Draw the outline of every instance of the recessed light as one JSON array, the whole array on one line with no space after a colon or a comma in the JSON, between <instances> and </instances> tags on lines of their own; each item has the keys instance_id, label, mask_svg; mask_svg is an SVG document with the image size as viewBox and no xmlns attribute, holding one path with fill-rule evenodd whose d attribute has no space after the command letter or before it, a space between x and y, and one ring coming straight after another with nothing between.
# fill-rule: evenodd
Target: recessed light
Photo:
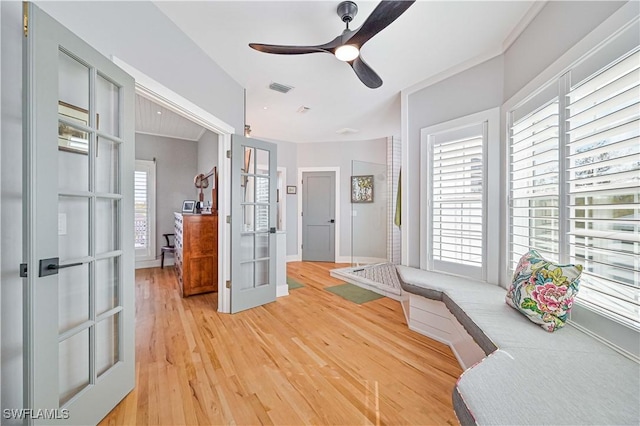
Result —
<instances>
[{"instance_id":1,"label":"recessed light","mask_svg":"<svg viewBox=\"0 0 640 426\"><path fill-rule=\"evenodd\" d=\"M360 130L356 129L350 128L345 127L336 131L337 134L339 134L343 135L356 133Z\"/></svg>"},{"instance_id":2,"label":"recessed light","mask_svg":"<svg viewBox=\"0 0 640 426\"><path fill-rule=\"evenodd\" d=\"M160 115L163 113L161 111L157 111L157 114Z\"/></svg>"},{"instance_id":3,"label":"recessed light","mask_svg":"<svg viewBox=\"0 0 640 426\"><path fill-rule=\"evenodd\" d=\"M266 106L264 106L263 109L266 110L269 108Z\"/></svg>"}]
</instances>

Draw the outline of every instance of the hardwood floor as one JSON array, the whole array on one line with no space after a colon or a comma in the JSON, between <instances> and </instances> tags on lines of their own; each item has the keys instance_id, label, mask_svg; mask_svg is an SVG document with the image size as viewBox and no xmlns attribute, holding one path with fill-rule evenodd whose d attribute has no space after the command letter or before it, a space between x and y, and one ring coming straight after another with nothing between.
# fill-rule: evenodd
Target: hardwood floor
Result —
<instances>
[{"instance_id":1,"label":"hardwood floor","mask_svg":"<svg viewBox=\"0 0 640 426\"><path fill-rule=\"evenodd\" d=\"M313 424L351 425L360 424L457 424L451 401L452 389L462 370L448 347L409 330L398 302L385 297L359 306L322 289L342 282L329 276L328 270L346 265L326 263L293 262L288 264L288 276L305 285L273 303L233 315L216 313L217 294L213 293L185 298L180 297L172 268L138 270L136 276L136 388L102 421L101 425L146 424L235 424L239 425L280 424L284 425Z\"/></svg>"}]
</instances>

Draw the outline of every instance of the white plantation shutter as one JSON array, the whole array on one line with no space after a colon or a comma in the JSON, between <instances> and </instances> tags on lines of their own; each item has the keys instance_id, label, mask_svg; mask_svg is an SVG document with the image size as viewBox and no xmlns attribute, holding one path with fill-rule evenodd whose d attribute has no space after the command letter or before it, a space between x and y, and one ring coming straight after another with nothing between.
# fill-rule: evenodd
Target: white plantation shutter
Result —
<instances>
[{"instance_id":1,"label":"white plantation shutter","mask_svg":"<svg viewBox=\"0 0 640 426\"><path fill-rule=\"evenodd\" d=\"M568 94L568 106L566 111L568 156L569 232L569 261L585 265L579 299L602 312L611 313L623 321L636 327L640 326L640 91L640 53L636 51L572 87Z\"/></svg>"},{"instance_id":2,"label":"white plantation shutter","mask_svg":"<svg viewBox=\"0 0 640 426\"><path fill-rule=\"evenodd\" d=\"M430 182L429 259L429 269L444 271L483 279L485 241L484 224L485 192L485 176L484 161L486 134L484 123L468 127L465 131L449 132L430 138L429 145L428 163Z\"/></svg>"},{"instance_id":3,"label":"white plantation shutter","mask_svg":"<svg viewBox=\"0 0 640 426\"><path fill-rule=\"evenodd\" d=\"M136 261L149 260L155 260L155 172L156 170L154 161L136 160L136 168L134 176L134 205L135 235L134 239L135 243Z\"/></svg>"},{"instance_id":4,"label":"white plantation shutter","mask_svg":"<svg viewBox=\"0 0 640 426\"><path fill-rule=\"evenodd\" d=\"M256 203L263 203L266 205L261 205L257 207L256 214L256 229L264 231L269 229L269 206L267 205L269 202L269 180L266 178L256 177Z\"/></svg>"},{"instance_id":5,"label":"white plantation shutter","mask_svg":"<svg viewBox=\"0 0 640 426\"><path fill-rule=\"evenodd\" d=\"M577 303L635 329L640 329L640 50L635 36L635 45L630 52L612 62L610 57L603 62L601 51L576 66L556 82L511 111L509 165L510 200L509 213L509 264L511 273L522 254L533 247L552 260L584 266ZM540 101L542 92L549 99L550 88L559 96L544 104ZM581 80L571 84L571 79L579 75Z\"/></svg>"},{"instance_id":6,"label":"white plantation shutter","mask_svg":"<svg viewBox=\"0 0 640 426\"><path fill-rule=\"evenodd\" d=\"M135 171L134 180L134 206L135 216L135 249L146 249L149 244L148 226L149 224L149 207L147 199L147 173L144 171Z\"/></svg>"},{"instance_id":7,"label":"white plantation shutter","mask_svg":"<svg viewBox=\"0 0 640 426\"><path fill-rule=\"evenodd\" d=\"M559 132L558 128L559 105L557 97L512 124L510 130L510 242L509 257L511 269L515 268L521 256L532 248L537 250L551 260L559 261Z\"/></svg>"}]
</instances>

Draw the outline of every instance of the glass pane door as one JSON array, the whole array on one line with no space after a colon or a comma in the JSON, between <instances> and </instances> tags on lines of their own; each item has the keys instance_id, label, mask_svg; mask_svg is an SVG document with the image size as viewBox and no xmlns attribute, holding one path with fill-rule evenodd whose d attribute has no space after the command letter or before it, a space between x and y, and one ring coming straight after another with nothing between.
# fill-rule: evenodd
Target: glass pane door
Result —
<instances>
[{"instance_id":1,"label":"glass pane door","mask_svg":"<svg viewBox=\"0 0 640 426\"><path fill-rule=\"evenodd\" d=\"M119 213L122 197L119 179L120 174L119 101L120 88L92 67L82 62L64 50L60 50L58 66L58 245L60 265L67 268L59 270L59 305L59 402L61 407L93 383L120 360L119 314L122 309L120 301L121 257Z\"/></svg>"},{"instance_id":2,"label":"glass pane door","mask_svg":"<svg viewBox=\"0 0 640 426\"><path fill-rule=\"evenodd\" d=\"M133 388L135 379L134 326L134 303L133 178L135 165L134 138L134 80L97 51L30 2L25 2L25 12L29 17L29 31L25 41L24 107L25 113L24 221L27 273L24 289L25 335L25 388L24 409L65 409L69 416L60 419L56 417L56 423L96 424ZM53 418L31 419L33 424L50 424ZM50 411L56 416L64 412Z\"/></svg>"},{"instance_id":3,"label":"glass pane door","mask_svg":"<svg viewBox=\"0 0 640 426\"><path fill-rule=\"evenodd\" d=\"M275 145L234 135L234 148L232 163L232 275L231 310L236 312L275 300L275 250L276 204L275 190L276 186Z\"/></svg>"}]
</instances>

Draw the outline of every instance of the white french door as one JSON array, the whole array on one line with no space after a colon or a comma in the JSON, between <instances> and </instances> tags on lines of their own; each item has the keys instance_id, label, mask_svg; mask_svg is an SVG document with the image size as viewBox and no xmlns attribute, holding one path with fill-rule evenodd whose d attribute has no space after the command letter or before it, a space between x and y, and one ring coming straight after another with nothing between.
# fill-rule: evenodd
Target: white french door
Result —
<instances>
[{"instance_id":1,"label":"white french door","mask_svg":"<svg viewBox=\"0 0 640 426\"><path fill-rule=\"evenodd\" d=\"M276 297L276 224L277 148L275 144L233 134L232 143L232 174L231 178L232 190L232 255L231 314L275 301Z\"/></svg>"},{"instance_id":2,"label":"white french door","mask_svg":"<svg viewBox=\"0 0 640 426\"><path fill-rule=\"evenodd\" d=\"M26 62L24 79L25 95L25 257L27 264L27 277L25 289L25 409L45 410L43 416L26 422L37 424L96 424L133 388L135 379L134 360L134 217L133 212L134 140L134 82L132 78L33 4L25 3L29 26L24 49Z\"/></svg>"}]
</instances>

